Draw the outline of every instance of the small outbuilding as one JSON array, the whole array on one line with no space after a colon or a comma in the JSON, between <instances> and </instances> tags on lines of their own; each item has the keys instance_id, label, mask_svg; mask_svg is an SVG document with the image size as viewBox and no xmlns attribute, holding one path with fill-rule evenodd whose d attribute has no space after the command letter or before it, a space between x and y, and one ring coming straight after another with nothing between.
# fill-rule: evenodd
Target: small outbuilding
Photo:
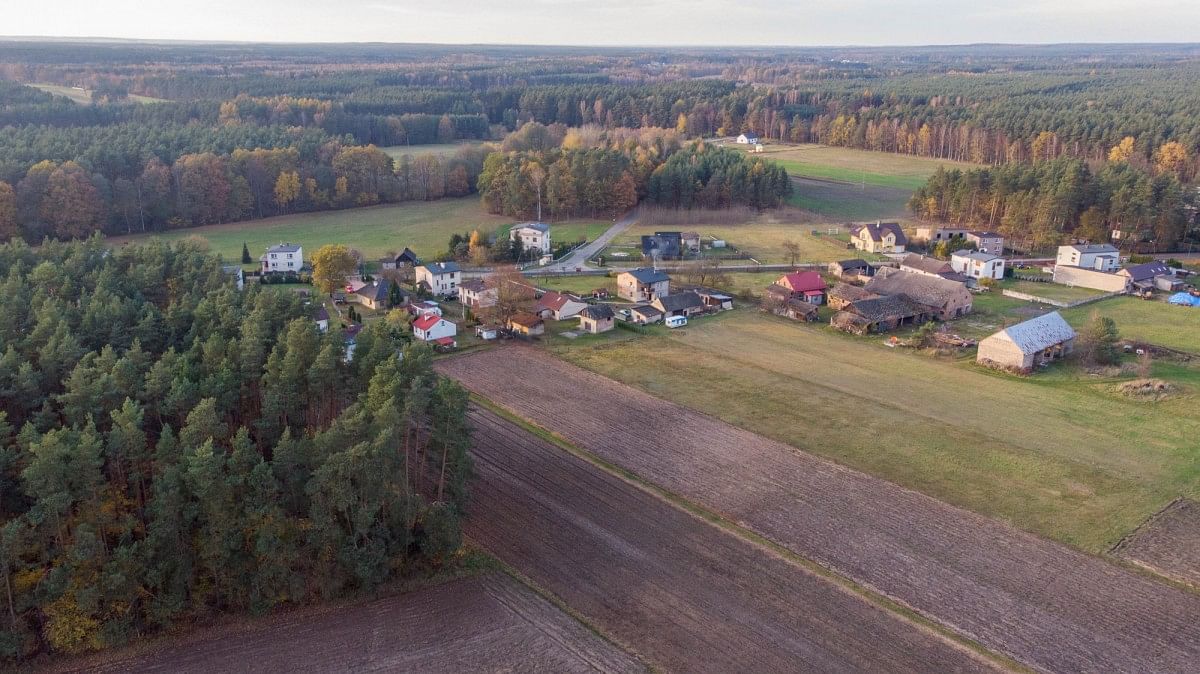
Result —
<instances>
[{"instance_id":1,"label":"small outbuilding","mask_svg":"<svg viewBox=\"0 0 1200 674\"><path fill-rule=\"evenodd\" d=\"M1041 316L1006 328L980 341L978 346L977 363L990 367L1012 370L1026 373L1043 364L1067 356L1073 349L1076 333L1058 312L1051 312Z\"/></svg>"},{"instance_id":2,"label":"small outbuilding","mask_svg":"<svg viewBox=\"0 0 1200 674\"><path fill-rule=\"evenodd\" d=\"M615 326L615 315L611 307L606 304L589 305L578 314L581 330L594 334L598 334L612 330Z\"/></svg>"},{"instance_id":3,"label":"small outbuilding","mask_svg":"<svg viewBox=\"0 0 1200 674\"><path fill-rule=\"evenodd\" d=\"M515 334L529 337L542 335L544 332L544 323L542 319L534 314L526 312L521 312L511 317L508 321L508 329Z\"/></svg>"}]
</instances>

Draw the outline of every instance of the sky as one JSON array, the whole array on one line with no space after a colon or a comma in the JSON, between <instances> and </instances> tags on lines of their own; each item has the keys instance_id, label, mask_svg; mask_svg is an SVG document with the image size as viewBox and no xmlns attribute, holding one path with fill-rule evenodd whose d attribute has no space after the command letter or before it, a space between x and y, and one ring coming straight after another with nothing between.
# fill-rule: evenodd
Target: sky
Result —
<instances>
[{"instance_id":1,"label":"sky","mask_svg":"<svg viewBox=\"0 0 1200 674\"><path fill-rule=\"evenodd\" d=\"M839 0L489 0L484 3L419 0L53 0L0 0L0 34L11 36L46 36L289 42L399 42L582 45L902 45L988 43L1139 42L1194 42L1200 39L1200 2L1193 0Z\"/></svg>"}]
</instances>

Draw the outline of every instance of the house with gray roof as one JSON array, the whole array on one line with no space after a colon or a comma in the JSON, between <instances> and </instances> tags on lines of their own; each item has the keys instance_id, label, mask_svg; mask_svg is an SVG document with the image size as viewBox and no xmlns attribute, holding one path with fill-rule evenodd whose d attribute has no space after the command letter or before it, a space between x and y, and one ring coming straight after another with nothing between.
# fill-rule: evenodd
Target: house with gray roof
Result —
<instances>
[{"instance_id":1,"label":"house with gray roof","mask_svg":"<svg viewBox=\"0 0 1200 674\"><path fill-rule=\"evenodd\" d=\"M1005 271L1005 259L997 255L980 251L964 250L952 252L951 265L954 271L971 279L984 279L1003 280Z\"/></svg>"},{"instance_id":2,"label":"house with gray roof","mask_svg":"<svg viewBox=\"0 0 1200 674\"><path fill-rule=\"evenodd\" d=\"M261 268L262 273L298 273L303 268L303 249L300 244L280 243L268 248L260 258Z\"/></svg>"},{"instance_id":3,"label":"house with gray roof","mask_svg":"<svg viewBox=\"0 0 1200 674\"><path fill-rule=\"evenodd\" d=\"M1110 244L1072 244L1058 247L1055 265L1082 268L1105 272L1115 272L1119 266L1119 250Z\"/></svg>"},{"instance_id":4,"label":"house with gray roof","mask_svg":"<svg viewBox=\"0 0 1200 674\"><path fill-rule=\"evenodd\" d=\"M963 283L938 277L887 268L883 268L864 286L867 291L879 295L903 295L908 299L918 304L935 308L937 312L937 318L941 320L951 320L970 313L972 306L972 295Z\"/></svg>"},{"instance_id":5,"label":"house with gray roof","mask_svg":"<svg viewBox=\"0 0 1200 674\"><path fill-rule=\"evenodd\" d=\"M454 262L441 262L427 263L416 267L414 272L417 285L424 288L429 292L438 296L456 296L458 292L458 286L462 280L462 274L458 265Z\"/></svg>"},{"instance_id":6,"label":"house with gray roof","mask_svg":"<svg viewBox=\"0 0 1200 674\"><path fill-rule=\"evenodd\" d=\"M670 291L670 278L665 272L651 268L637 268L620 273L617 278L618 296L632 302L652 302L659 297L668 295Z\"/></svg>"},{"instance_id":7,"label":"house with gray roof","mask_svg":"<svg viewBox=\"0 0 1200 674\"><path fill-rule=\"evenodd\" d=\"M509 232L511 240L520 240L524 251L536 251L544 255L551 253L551 240L550 227L547 223L535 222L529 222L513 226Z\"/></svg>"},{"instance_id":8,"label":"house with gray roof","mask_svg":"<svg viewBox=\"0 0 1200 674\"><path fill-rule=\"evenodd\" d=\"M657 297L651 305L660 310L665 317L679 316L690 317L704 312L706 308L701 296L693 291L687 291L680 293Z\"/></svg>"},{"instance_id":9,"label":"house with gray roof","mask_svg":"<svg viewBox=\"0 0 1200 674\"><path fill-rule=\"evenodd\" d=\"M1036 367L1068 355L1073 349L1076 333L1060 314L1055 311L1004 329L980 341L978 346L977 363L985 366L1028 373Z\"/></svg>"}]
</instances>

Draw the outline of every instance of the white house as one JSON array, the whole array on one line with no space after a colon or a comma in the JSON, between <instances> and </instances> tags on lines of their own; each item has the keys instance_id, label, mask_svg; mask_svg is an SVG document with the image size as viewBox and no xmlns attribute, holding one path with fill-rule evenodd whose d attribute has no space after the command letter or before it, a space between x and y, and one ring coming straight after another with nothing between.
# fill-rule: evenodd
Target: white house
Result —
<instances>
[{"instance_id":1,"label":"white house","mask_svg":"<svg viewBox=\"0 0 1200 674\"><path fill-rule=\"evenodd\" d=\"M510 231L510 240L520 239L524 251L537 251L544 255L551 253L551 243L550 226L544 223L530 222L514 226Z\"/></svg>"},{"instance_id":2,"label":"white house","mask_svg":"<svg viewBox=\"0 0 1200 674\"><path fill-rule=\"evenodd\" d=\"M1072 245L1059 246L1057 254L1056 265L1082 268L1106 272L1115 272L1119 266L1119 250L1110 244L1076 244Z\"/></svg>"},{"instance_id":3,"label":"white house","mask_svg":"<svg viewBox=\"0 0 1200 674\"><path fill-rule=\"evenodd\" d=\"M321 333L325 333L328 329L329 323L329 314L324 306L320 306L313 314L313 319L318 329Z\"/></svg>"},{"instance_id":4,"label":"white house","mask_svg":"<svg viewBox=\"0 0 1200 674\"><path fill-rule=\"evenodd\" d=\"M952 253L951 264L953 270L970 278L979 279L989 278L996 280L1003 280L1005 268L1005 260L999 256L984 252L963 249Z\"/></svg>"},{"instance_id":5,"label":"white house","mask_svg":"<svg viewBox=\"0 0 1200 674\"><path fill-rule=\"evenodd\" d=\"M739 135L736 140L736 143L741 144L757 145L759 142L759 136L754 132L747 132Z\"/></svg>"},{"instance_id":6,"label":"white house","mask_svg":"<svg viewBox=\"0 0 1200 674\"><path fill-rule=\"evenodd\" d=\"M281 243L270 247L260 258L262 273L287 272L299 272L303 265L303 250L301 244Z\"/></svg>"},{"instance_id":7,"label":"white house","mask_svg":"<svg viewBox=\"0 0 1200 674\"><path fill-rule=\"evenodd\" d=\"M458 330L456 324L440 316L431 313L424 315L413 321L412 326L414 338L424 341L434 341L448 337L453 338Z\"/></svg>"},{"instance_id":8,"label":"white house","mask_svg":"<svg viewBox=\"0 0 1200 674\"><path fill-rule=\"evenodd\" d=\"M424 284L430 293L439 296L456 296L458 292L458 286L461 281L461 271L457 264L453 262L423 264L415 268L415 282L419 285Z\"/></svg>"}]
</instances>

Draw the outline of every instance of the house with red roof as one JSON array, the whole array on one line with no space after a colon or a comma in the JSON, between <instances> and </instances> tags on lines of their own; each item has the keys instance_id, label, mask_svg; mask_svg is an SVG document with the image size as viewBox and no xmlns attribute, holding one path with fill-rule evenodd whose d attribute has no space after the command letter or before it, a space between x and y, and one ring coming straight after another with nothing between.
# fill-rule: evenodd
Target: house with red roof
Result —
<instances>
[{"instance_id":1,"label":"house with red roof","mask_svg":"<svg viewBox=\"0 0 1200 674\"><path fill-rule=\"evenodd\" d=\"M805 271L803 272L793 272L782 276L767 288L768 294L774 298L784 302L795 299L812 304L820 305L824 303L827 289L827 284L821 275L814 271Z\"/></svg>"},{"instance_id":2,"label":"house with red roof","mask_svg":"<svg viewBox=\"0 0 1200 674\"><path fill-rule=\"evenodd\" d=\"M575 317L588 305L580 299L571 295L554 291L550 291L543 294L532 311L543 319L563 320Z\"/></svg>"},{"instance_id":3,"label":"house with red roof","mask_svg":"<svg viewBox=\"0 0 1200 674\"><path fill-rule=\"evenodd\" d=\"M457 332L457 325L436 314L426 313L412 322L412 330L415 338L422 341L433 342L446 338L453 338Z\"/></svg>"}]
</instances>

